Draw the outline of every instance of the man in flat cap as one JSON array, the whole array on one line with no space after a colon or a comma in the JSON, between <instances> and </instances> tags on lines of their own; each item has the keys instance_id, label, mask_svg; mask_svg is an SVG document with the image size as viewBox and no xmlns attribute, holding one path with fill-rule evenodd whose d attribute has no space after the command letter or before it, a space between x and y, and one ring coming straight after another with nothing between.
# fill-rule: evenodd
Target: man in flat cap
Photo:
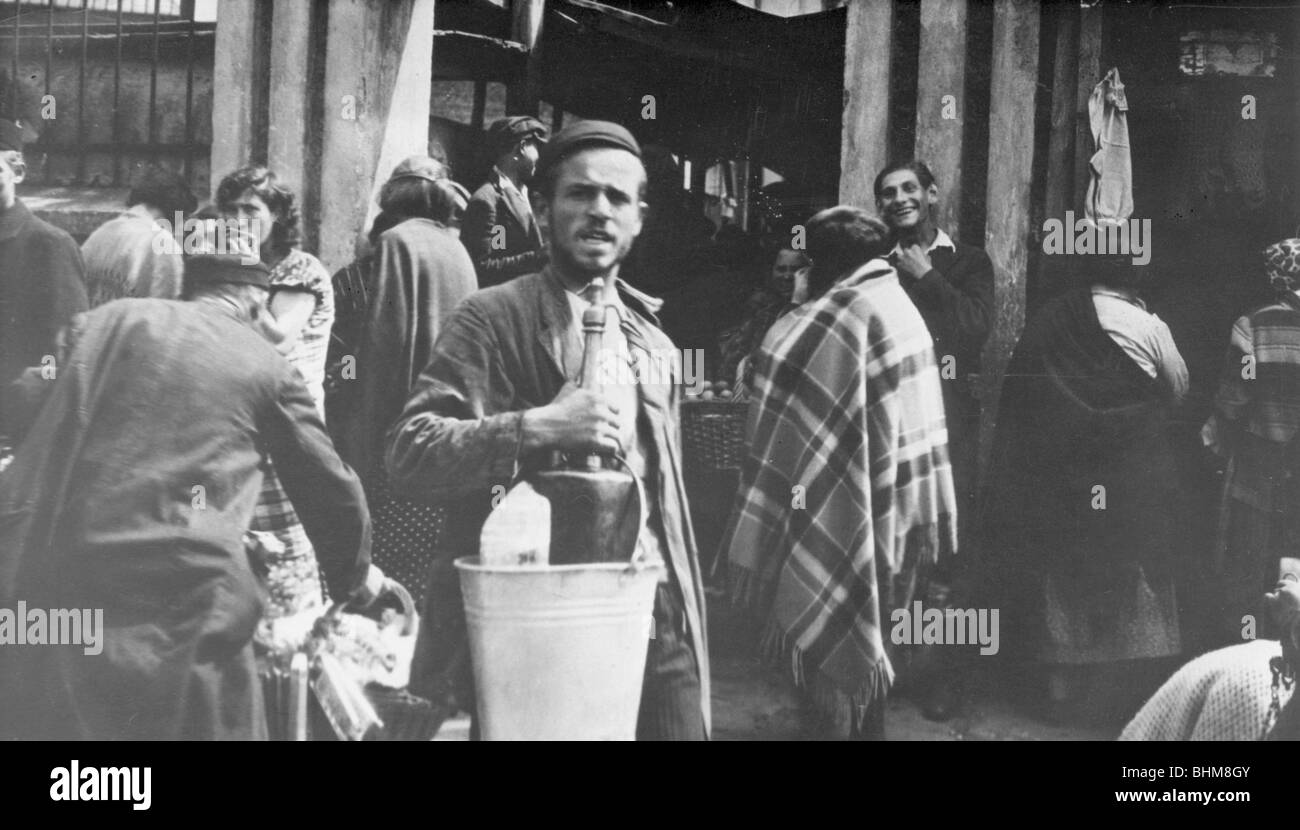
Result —
<instances>
[{"instance_id":1,"label":"man in flat cap","mask_svg":"<svg viewBox=\"0 0 1300 830\"><path fill-rule=\"evenodd\" d=\"M674 346L654 321L660 303L619 280L619 270L642 226L646 177L637 142L625 128L609 122L579 121L559 132L543 151L538 168L541 228L549 243L550 263L542 270L471 295L450 316L401 416L389 432L386 462L394 487L409 496L449 504L446 528L434 563L412 669L412 687L417 693L472 709L472 686L461 597L453 559L478 554L481 528L492 506L493 487L510 482L518 472L545 466L551 453L621 452L644 485L648 519L637 544L645 558L667 563L656 598L637 731L638 739L705 739L709 726L709 678L702 582L683 484L677 417L681 366L673 364L668 377L637 372L623 373L601 393L576 387L583 358L582 313L597 296L608 305L602 357L613 355L630 366L650 364L652 357L674 353Z\"/></svg>"},{"instance_id":2,"label":"man in flat cap","mask_svg":"<svg viewBox=\"0 0 1300 830\"><path fill-rule=\"evenodd\" d=\"M541 234L530 205L527 184L533 177L540 151L546 140L546 129L538 119L526 116L512 116L494 121L487 130L487 139L494 165L487 182L474 193L466 210L461 231L461 238L475 266L480 287L497 285L521 275L538 271L545 261Z\"/></svg>"},{"instance_id":3,"label":"man in flat cap","mask_svg":"<svg viewBox=\"0 0 1300 830\"><path fill-rule=\"evenodd\" d=\"M12 120L0 118L0 469L13 438L8 425L11 396L5 394L5 388L28 367L44 364L52 368L57 334L73 315L88 308L82 256L70 235L35 217L16 195L16 185L23 181L26 171L23 153L23 129Z\"/></svg>"},{"instance_id":4,"label":"man in flat cap","mask_svg":"<svg viewBox=\"0 0 1300 830\"><path fill-rule=\"evenodd\" d=\"M267 737L261 686L255 669L252 638L263 609L263 596L242 541L259 494L268 455L311 538L333 597L373 597L383 577L369 567L369 517L358 477L337 457L311 395L298 374L273 346L263 328L270 271L237 255L204 255L187 260L184 292L189 302L147 298L108 304L75 318L63 336L65 353L55 381L26 375L38 387L30 396L44 401L0 486L0 608L55 609L96 609L97 621L82 620L78 645L49 643L55 632L42 632L43 648L0 647L0 739L251 739Z\"/></svg>"}]
</instances>

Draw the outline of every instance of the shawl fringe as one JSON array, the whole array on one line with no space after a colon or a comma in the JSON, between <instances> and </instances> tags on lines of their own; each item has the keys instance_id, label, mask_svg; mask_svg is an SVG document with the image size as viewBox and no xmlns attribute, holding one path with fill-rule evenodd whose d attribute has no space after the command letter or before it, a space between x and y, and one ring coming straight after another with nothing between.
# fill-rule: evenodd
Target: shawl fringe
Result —
<instances>
[{"instance_id":1,"label":"shawl fringe","mask_svg":"<svg viewBox=\"0 0 1300 830\"><path fill-rule=\"evenodd\" d=\"M824 714L833 714L836 707L843 705L843 700L836 697L836 691L847 697L860 716L867 707L886 698L894 682L895 674L887 656L883 656L855 688L845 688L814 666L807 666L804 651L775 620L762 602L765 595L770 595L774 583L761 581L754 572L732 566L728 573L728 593L734 607L767 617L760 629L758 649L761 662L779 672L788 672L796 687L808 693L814 706ZM810 682L809 670L822 682Z\"/></svg>"}]
</instances>

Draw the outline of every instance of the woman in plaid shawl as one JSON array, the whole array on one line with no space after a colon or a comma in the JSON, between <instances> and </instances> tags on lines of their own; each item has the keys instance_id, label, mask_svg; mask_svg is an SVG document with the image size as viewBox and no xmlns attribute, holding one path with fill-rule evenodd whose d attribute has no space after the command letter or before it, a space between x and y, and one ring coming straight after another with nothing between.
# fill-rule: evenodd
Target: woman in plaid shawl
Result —
<instances>
[{"instance_id":1,"label":"woman in plaid shawl","mask_svg":"<svg viewBox=\"0 0 1300 830\"><path fill-rule=\"evenodd\" d=\"M1228 459L1216 552L1216 571L1221 583L1220 627L1224 642L1239 637L1244 613L1263 619L1258 597L1275 579L1281 557L1295 555L1300 546L1300 445L1295 438L1300 429L1300 280L1300 239L1287 239L1269 246L1264 251L1266 273L1277 300L1239 318L1234 324L1214 411L1201 433L1206 445Z\"/></svg>"},{"instance_id":2,"label":"woman in plaid shawl","mask_svg":"<svg viewBox=\"0 0 1300 830\"><path fill-rule=\"evenodd\" d=\"M807 225L810 300L775 323L758 350L747 434L750 451L726 540L735 597L764 618L764 641L770 656L787 661L797 685L836 737L883 738L884 702L894 675L883 637L882 619L912 602L921 567L955 548L955 498L948 459L940 378L928 329L883 256L890 249L886 226L857 208L841 206L816 214Z\"/></svg>"}]
</instances>

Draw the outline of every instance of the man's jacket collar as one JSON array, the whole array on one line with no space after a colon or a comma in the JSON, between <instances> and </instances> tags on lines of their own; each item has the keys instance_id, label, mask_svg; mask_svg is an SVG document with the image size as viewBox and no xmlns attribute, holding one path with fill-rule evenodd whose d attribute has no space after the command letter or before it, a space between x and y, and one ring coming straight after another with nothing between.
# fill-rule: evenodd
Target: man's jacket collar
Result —
<instances>
[{"instance_id":1,"label":"man's jacket collar","mask_svg":"<svg viewBox=\"0 0 1300 830\"><path fill-rule=\"evenodd\" d=\"M16 199L12 207L0 215L0 240L6 240L16 237L32 219L32 215L21 199Z\"/></svg>"}]
</instances>

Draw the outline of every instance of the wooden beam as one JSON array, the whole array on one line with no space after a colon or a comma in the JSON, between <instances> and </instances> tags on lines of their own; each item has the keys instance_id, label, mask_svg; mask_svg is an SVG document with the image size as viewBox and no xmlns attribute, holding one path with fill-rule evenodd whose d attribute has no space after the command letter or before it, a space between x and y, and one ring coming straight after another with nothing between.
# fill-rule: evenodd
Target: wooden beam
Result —
<instances>
[{"instance_id":1,"label":"wooden beam","mask_svg":"<svg viewBox=\"0 0 1300 830\"><path fill-rule=\"evenodd\" d=\"M939 206L939 224L956 239L961 200L961 159L963 136L963 118L966 112L964 96L966 69L967 0L922 0L920 10L920 44L915 157L926 161L939 182L942 196Z\"/></svg>"},{"instance_id":2,"label":"wooden beam","mask_svg":"<svg viewBox=\"0 0 1300 830\"><path fill-rule=\"evenodd\" d=\"M374 199L392 169L409 154L427 154L432 74L434 0L401 0L397 2L374 3L363 0L329 0L321 173L321 213L318 256L330 272L347 264L364 245L365 233L378 210Z\"/></svg>"},{"instance_id":3,"label":"wooden beam","mask_svg":"<svg viewBox=\"0 0 1300 830\"><path fill-rule=\"evenodd\" d=\"M277 173L278 178L300 195L308 176L304 149L308 142L308 131L311 126L308 110L311 94L309 68L312 32L313 6L311 2L279 3L273 7L272 27L273 48L270 57L270 76L267 165Z\"/></svg>"},{"instance_id":4,"label":"wooden beam","mask_svg":"<svg viewBox=\"0 0 1300 830\"><path fill-rule=\"evenodd\" d=\"M1081 217L1083 209L1083 201L1089 179L1088 165L1094 151L1088 109L1088 102L1094 88L1102 79L1101 59L1103 24L1101 4L1080 7L1075 114L1075 143L1073 192L1070 203Z\"/></svg>"},{"instance_id":5,"label":"wooden beam","mask_svg":"<svg viewBox=\"0 0 1300 830\"><path fill-rule=\"evenodd\" d=\"M1050 134L1046 176L1045 217L1064 220L1065 212L1073 205L1075 161L1074 149L1076 122L1075 114L1078 83L1079 9L1073 5L1061 5L1054 10L1056 23ZM1059 257L1042 256L1040 260L1034 295L1036 299L1051 297L1064 287L1070 270Z\"/></svg>"},{"instance_id":6,"label":"wooden beam","mask_svg":"<svg viewBox=\"0 0 1300 830\"><path fill-rule=\"evenodd\" d=\"M841 203L869 207L874 205L872 186L875 175L887 162L887 149L893 5L891 0L858 0L847 7L844 100L839 199Z\"/></svg>"},{"instance_id":7,"label":"wooden beam","mask_svg":"<svg viewBox=\"0 0 1300 830\"><path fill-rule=\"evenodd\" d=\"M210 154L211 183L214 189L221 177L247 163L254 140L253 132L255 100L254 69L257 39L254 35L256 0L226 0L218 5L214 52L212 95L212 140Z\"/></svg>"},{"instance_id":8,"label":"wooden beam","mask_svg":"<svg viewBox=\"0 0 1300 830\"><path fill-rule=\"evenodd\" d=\"M984 354L983 424L982 458L986 459L996 418L997 393L1006 364L1025 324L1025 288L1030 232L1030 200L1033 163L1035 107L1037 90L1040 25L1040 8L1037 0L995 0L993 29L986 231L985 248L993 263L995 276L993 329Z\"/></svg>"},{"instance_id":9,"label":"wooden beam","mask_svg":"<svg viewBox=\"0 0 1300 830\"><path fill-rule=\"evenodd\" d=\"M512 39L523 45L528 52L524 76L513 80L507 88L507 113L512 114L524 114L535 115L539 112L540 90L540 62L539 45L545 10L545 0L511 0L512 28Z\"/></svg>"}]
</instances>

